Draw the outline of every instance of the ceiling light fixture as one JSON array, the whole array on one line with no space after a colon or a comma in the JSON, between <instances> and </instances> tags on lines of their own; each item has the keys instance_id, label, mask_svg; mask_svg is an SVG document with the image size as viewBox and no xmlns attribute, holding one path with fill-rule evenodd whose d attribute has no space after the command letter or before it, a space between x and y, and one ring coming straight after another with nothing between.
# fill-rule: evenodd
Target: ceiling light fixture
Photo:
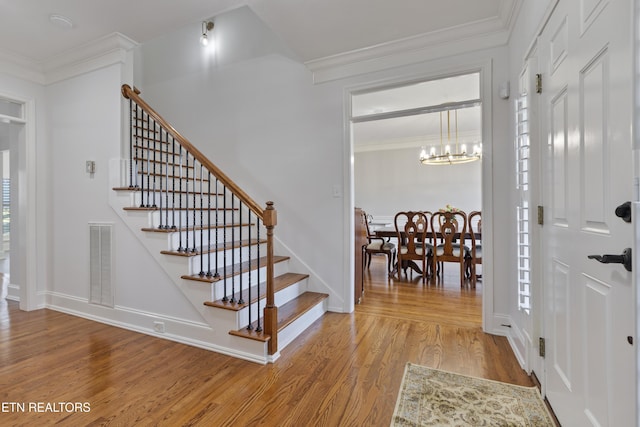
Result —
<instances>
[{"instance_id":1,"label":"ceiling light fixture","mask_svg":"<svg viewBox=\"0 0 640 427\"><path fill-rule=\"evenodd\" d=\"M69 18L65 16L58 14L51 14L50 16L49 14L49 19L50 23L60 28L66 29L70 29L73 28L73 21Z\"/></svg>"},{"instance_id":2,"label":"ceiling light fixture","mask_svg":"<svg viewBox=\"0 0 640 427\"><path fill-rule=\"evenodd\" d=\"M203 46L208 46L209 43L208 34L213 28L214 27L214 23L210 21L203 21L202 24L202 34L200 38L200 44Z\"/></svg>"},{"instance_id":3,"label":"ceiling light fixture","mask_svg":"<svg viewBox=\"0 0 640 427\"><path fill-rule=\"evenodd\" d=\"M451 151L451 131L450 110L447 110L447 145L445 146L443 140L443 111L440 112L440 149L438 154L436 146L432 146L428 155L424 147L421 152L419 159L422 164L429 165L447 165L467 163L481 159L481 152L482 150L481 143L474 145L473 153L468 153L465 144L459 145L458 140L458 119L457 110L454 110L455 116L455 150Z\"/></svg>"}]
</instances>

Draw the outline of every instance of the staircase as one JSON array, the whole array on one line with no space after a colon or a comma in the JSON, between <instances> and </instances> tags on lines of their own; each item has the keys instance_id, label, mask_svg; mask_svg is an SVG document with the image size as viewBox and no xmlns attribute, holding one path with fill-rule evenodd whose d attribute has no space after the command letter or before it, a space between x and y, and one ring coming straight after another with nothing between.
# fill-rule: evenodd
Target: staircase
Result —
<instances>
[{"instance_id":1,"label":"staircase","mask_svg":"<svg viewBox=\"0 0 640 427\"><path fill-rule=\"evenodd\" d=\"M276 361L280 349L288 344L326 311L328 294L308 291L308 274L289 272L289 257L274 255L274 229L277 223L277 214L271 201L263 209L139 97L139 91L123 84L122 91L130 106L130 133L129 158L124 162L127 176L121 179L121 185L114 188L110 204L192 304L196 307L211 329L206 339L210 348L223 353L263 363Z\"/></svg>"}]
</instances>

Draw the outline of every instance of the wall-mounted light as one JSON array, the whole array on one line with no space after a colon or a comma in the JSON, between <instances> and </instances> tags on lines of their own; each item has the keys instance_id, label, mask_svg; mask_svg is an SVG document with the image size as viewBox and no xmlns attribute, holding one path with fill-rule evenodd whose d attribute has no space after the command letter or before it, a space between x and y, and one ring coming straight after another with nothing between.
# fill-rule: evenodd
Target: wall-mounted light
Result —
<instances>
[{"instance_id":1,"label":"wall-mounted light","mask_svg":"<svg viewBox=\"0 0 640 427\"><path fill-rule=\"evenodd\" d=\"M214 25L214 23L210 21L203 21L202 24L202 34L200 38L200 42L202 46L206 46L209 44L208 33L209 32L213 29Z\"/></svg>"}]
</instances>

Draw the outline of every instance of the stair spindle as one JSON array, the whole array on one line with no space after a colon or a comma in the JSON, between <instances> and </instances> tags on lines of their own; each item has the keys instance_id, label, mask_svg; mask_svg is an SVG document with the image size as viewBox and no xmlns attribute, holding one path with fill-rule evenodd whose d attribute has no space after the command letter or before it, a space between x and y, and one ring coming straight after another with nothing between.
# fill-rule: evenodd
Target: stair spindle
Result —
<instances>
[{"instance_id":1,"label":"stair spindle","mask_svg":"<svg viewBox=\"0 0 640 427\"><path fill-rule=\"evenodd\" d=\"M260 221L257 217L257 227L256 231L257 237L256 235L257 241L257 266L256 270L257 274L257 295L260 296L260 236ZM256 331L259 332L263 331L261 323L261 318L258 314ZM260 299L258 296L257 301L257 312L260 313Z\"/></svg>"},{"instance_id":2,"label":"stair spindle","mask_svg":"<svg viewBox=\"0 0 640 427\"><path fill-rule=\"evenodd\" d=\"M235 261L235 250L232 250L231 256L232 274L231 272L232 278L231 283L232 287L231 294L231 301L232 303L236 302L235 293L235 284L236 280L235 269L236 268ZM234 208L235 198L233 194L231 194L231 237L232 247L235 243L235 222ZM240 246L240 252L242 249Z\"/></svg>"},{"instance_id":3,"label":"stair spindle","mask_svg":"<svg viewBox=\"0 0 640 427\"><path fill-rule=\"evenodd\" d=\"M192 186L193 190L192 195L192 203L193 201L192 207L193 229L193 234L192 238L193 242L193 246L191 250L192 254L197 252L196 241L196 213L197 215L196 208L196 184L197 180L196 177L197 171L196 160L194 157L193 162L193 182ZM202 183L199 184L202 185Z\"/></svg>"},{"instance_id":4,"label":"stair spindle","mask_svg":"<svg viewBox=\"0 0 640 427\"><path fill-rule=\"evenodd\" d=\"M243 229L242 216L243 206L240 200L239 207L239 217L238 221L239 227L239 241L242 242L242 235ZM242 296L243 284L243 274L240 274L239 281L239 297L238 304L244 304L245 302ZM242 269L243 261L243 250L241 249L239 253L239 264ZM250 246L246 246L249 248L250 252ZM249 269L249 276L251 273Z\"/></svg>"},{"instance_id":5,"label":"stair spindle","mask_svg":"<svg viewBox=\"0 0 640 427\"><path fill-rule=\"evenodd\" d=\"M134 121L133 117L134 113L133 106L133 100L129 99L129 118L130 124L129 129L130 129L129 152L129 188L134 188L133 174L134 154L133 146L134 136L134 127L133 125Z\"/></svg>"},{"instance_id":6,"label":"stair spindle","mask_svg":"<svg viewBox=\"0 0 640 427\"><path fill-rule=\"evenodd\" d=\"M227 227L225 226L223 229L223 267L224 289L224 294L223 301L226 302L229 300L227 292L227 279L226 281L227 275L227 250L225 250L227 245ZM226 206L226 200L227 198L226 193L227 191L226 186L223 186L223 224L225 225L227 224L226 215L227 215Z\"/></svg>"},{"instance_id":7,"label":"stair spindle","mask_svg":"<svg viewBox=\"0 0 640 427\"><path fill-rule=\"evenodd\" d=\"M205 254L204 245L204 209L204 199L203 190L204 184L203 171L203 167L201 163L200 168L200 229L200 246L201 250L200 257L200 266L201 268L199 273L200 277L204 277L206 273L205 274L204 267L204 258ZM207 253L210 251L206 251Z\"/></svg>"},{"instance_id":8,"label":"stair spindle","mask_svg":"<svg viewBox=\"0 0 640 427\"><path fill-rule=\"evenodd\" d=\"M147 202L145 206L149 209L151 206L150 202L151 200L151 195L150 190L151 184L150 169L151 171L150 160L151 140L150 136L151 130L151 118L147 113L146 130L146 143L147 141L146 155L147 165L145 174L147 178L147 191L146 200Z\"/></svg>"},{"instance_id":9,"label":"stair spindle","mask_svg":"<svg viewBox=\"0 0 640 427\"><path fill-rule=\"evenodd\" d=\"M215 241L216 249L219 241L218 236L219 238L219 195L218 191L219 185L219 181L216 177L215 194L215 222L216 226L215 231ZM214 278L218 279L220 278L219 269L219 263L217 251L216 250L215 261L215 269Z\"/></svg>"},{"instance_id":10,"label":"stair spindle","mask_svg":"<svg viewBox=\"0 0 640 427\"><path fill-rule=\"evenodd\" d=\"M176 144L175 139L171 135L172 155L172 172L173 176L172 181L172 210L171 208L172 216L171 229L175 230L177 228L176 225L175 214L176 216L176 202L175 200L176 194ZM178 195L180 198L181 196L179 193Z\"/></svg>"},{"instance_id":11,"label":"stair spindle","mask_svg":"<svg viewBox=\"0 0 640 427\"><path fill-rule=\"evenodd\" d=\"M211 191L211 172L208 172L207 183L208 183L207 210L207 234L208 246L209 250L207 252L207 271L206 276L210 279L213 275L211 268L212 245L211 242L211 198L213 197Z\"/></svg>"},{"instance_id":12,"label":"stair spindle","mask_svg":"<svg viewBox=\"0 0 640 427\"><path fill-rule=\"evenodd\" d=\"M157 124L155 120L153 122L153 158L152 162L153 166L153 176L152 205L153 209L157 207L156 198L156 192L157 186L156 188L157 166L156 160L157 144ZM160 212L160 224L162 224L162 212Z\"/></svg>"},{"instance_id":13,"label":"stair spindle","mask_svg":"<svg viewBox=\"0 0 640 427\"><path fill-rule=\"evenodd\" d=\"M253 278L252 269L252 252L253 251L249 250L249 262L248 260L249 265L248 286L248 299L249 303L248 316L248 324L246 328L248 330L253 330L252 319L252 312L251 308L252 298L252 291L251 293L252 285L252 276ZM248 239L251 243L251 230L252 232L251 219L252 214L251 210L248 210Z\"/></svg>"},{"instance_id":14,"label":"stair spindle","mask_svg":"<svg viewBox=\"0 0 640 427\"><path fill-rule=\"evenodd\" d=\"M169 158L168 133L161 131L161 139L160 152L161 162L164 166L164 176L160 180L160 201L162 207L163 178L165 183L165 205L164 203L165 211L165 224L163 229L169 229L169 162ZM164 142L162 136L164 134L166 139ZM161 167L161 173L162 171L162 165ZM164 155L163 152L163 147L164 149Z\"/></svg>"},{"instance_id":15,"label":"stair spindle","mask_svg":"<svg viewBox=\"0 0 640 427\"><path fill-rule=\"evenodd\" d=\"M184 148L180 147L179 162L179 204L178 217L179 245L178 252L184 252L185 250L182 244L183 240L182 219L182 204L183 196L182 198L183 190L183 149Z\"/></svg>"}]
</instances>

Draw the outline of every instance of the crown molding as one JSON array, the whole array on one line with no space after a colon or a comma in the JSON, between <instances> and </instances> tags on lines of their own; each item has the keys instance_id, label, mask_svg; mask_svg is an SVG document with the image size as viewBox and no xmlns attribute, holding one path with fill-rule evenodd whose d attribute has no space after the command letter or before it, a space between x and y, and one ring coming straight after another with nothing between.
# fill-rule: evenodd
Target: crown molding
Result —
<instances>
[{"instance_id":1,"label":"crown molding","mask_svg":"<svg viewBox=\"0 0 640 427\"><path fill-rule=\"evenodd\" d=\"M44 75L41 64L37 62L13 52L5 51L0 51L0 73L39 84L43 85L45 81Z\"/></svg>"},{"instance_id":2,"label":"crown molding","mask_svg":"<svg viewBox=\"0 0 640 427\"><path fill-rule=\"evenodd\" d=\"M497 16L492 18L389 42L305 62L305 66L313 73L314 83L320 83L386 69L459 54L506 45L515 22L522 0L503 0Z\"/></svg>"},{"instance_id":3,"label":"crown molding","mask_svg":"<svg viewBox=\"0 0 640 427\"><path fill-rule=\"evenodd\" d=\"M87 43L42 62L34 61L11 52L0 52L0 72L25 80L44 85L48 85L114 64L125 62L128 51L138 46L137 42L119 33L114 33Z\"/></svg>"},{"instance_id":4,"label":"crown molding","mask_svg":"<svg viewBox=\"0 0 640 427\"><path fill-rule=\"evenodd\" d=\"M112 33L112 34L95 40L80 46L48 60L43 64L43 68L45 77L45 84L50 84L101 68L118 63L124 63L126 60L126 52L138 46L138 43L120 33Z\"/></svg>"}]
</instances>

